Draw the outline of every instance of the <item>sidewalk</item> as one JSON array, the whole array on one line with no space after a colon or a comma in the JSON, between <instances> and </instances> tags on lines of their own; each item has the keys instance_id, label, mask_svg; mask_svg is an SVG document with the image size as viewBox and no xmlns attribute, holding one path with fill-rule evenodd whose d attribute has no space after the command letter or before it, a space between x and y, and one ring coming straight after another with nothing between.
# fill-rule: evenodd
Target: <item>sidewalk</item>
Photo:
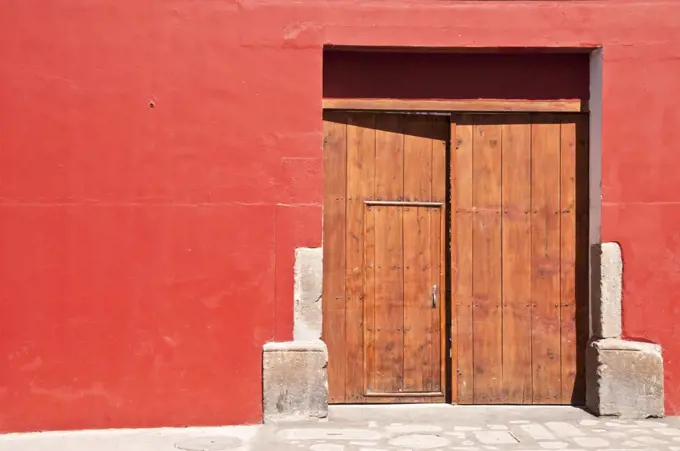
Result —
<instances>
[{"instance_id":1,"label":"sidewalk","mask_svg":"<svg viewBox=\"0 0 680 451\"><path fill-rule=\"evenodd\" d=\"M57 432L27 434L11 434L0 436L0 451L218 451L227 450L248 451L376 451L385 450L400 451L428 449L466 451L583 450L588 451L611 450L659 450L680 451L680 418L672 418L636 421L632 420L598 419L579 409L567 407L512 407L420 405L416 406L333 406L328 421L314 423L201 428Z\"/></svg>"}]
</instances>

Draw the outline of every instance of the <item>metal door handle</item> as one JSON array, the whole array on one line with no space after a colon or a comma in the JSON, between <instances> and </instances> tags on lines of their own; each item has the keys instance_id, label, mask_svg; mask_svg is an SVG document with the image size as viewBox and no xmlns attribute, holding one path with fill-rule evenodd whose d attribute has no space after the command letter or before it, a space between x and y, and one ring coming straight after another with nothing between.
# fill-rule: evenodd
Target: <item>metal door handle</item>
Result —
<instances>
[{"instance_id":1,"label":"metal door handle","mask_svg":"<svg viewBox=\"0 0 680 451\"><path fill-rule=\"evenodd\" d=\"M437 286L435 283L432 288L432 308L436 308L437 306Z\"/></svg>"}]
</instances>

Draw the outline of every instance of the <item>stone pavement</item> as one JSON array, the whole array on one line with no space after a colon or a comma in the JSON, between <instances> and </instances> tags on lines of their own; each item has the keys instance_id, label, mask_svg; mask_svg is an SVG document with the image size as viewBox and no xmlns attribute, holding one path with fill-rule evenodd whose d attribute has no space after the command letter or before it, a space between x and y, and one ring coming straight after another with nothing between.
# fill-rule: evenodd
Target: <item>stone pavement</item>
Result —
<instances>
[{"instance_id":1,"label":"stone pavement","mask_svg":"<svg viewBox=\"0 0 680 451\"><path fill-rule=\"evenodd\" d=\"M0 435L0 451L220 451L225 450L248 451L403 451L413 450L500 451L548 450L583 451L617 450L624 451L664 450L680 451L680 418L644 420L622 420L594 417L579 409L564 407L494 407L480 406L415 405L411 406L332 406L329 420L311 423L201 428L66 432Z\"/></svg>"}]
</instances>

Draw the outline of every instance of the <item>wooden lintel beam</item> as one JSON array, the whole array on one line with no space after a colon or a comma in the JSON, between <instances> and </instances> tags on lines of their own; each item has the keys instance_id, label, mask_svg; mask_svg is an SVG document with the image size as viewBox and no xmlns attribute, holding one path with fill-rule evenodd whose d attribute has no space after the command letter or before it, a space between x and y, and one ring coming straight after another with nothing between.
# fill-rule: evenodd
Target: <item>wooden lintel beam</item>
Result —
<instances>
[{"instance_id":1,"label":"wooden lintel beam","mask_svg":"<svg viewBox=\"0 0 680 451\"><path fill-rule=\"evenodd\" d=\"M587 105L579 99L541 100L472 99L468 100L434 100L400 99L334 98L323 100L323 109L330 110L360 110L383 111L412 111L435 112L563 112L582 112L587 111Z\"/></svg>"}]
</instances>

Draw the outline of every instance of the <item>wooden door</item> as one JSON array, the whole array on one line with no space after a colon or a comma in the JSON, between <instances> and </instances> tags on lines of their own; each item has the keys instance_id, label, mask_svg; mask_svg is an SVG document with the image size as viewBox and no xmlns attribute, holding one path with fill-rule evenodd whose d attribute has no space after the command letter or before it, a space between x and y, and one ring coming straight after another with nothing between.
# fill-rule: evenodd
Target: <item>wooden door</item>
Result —
<instances>
[{"instance_id":1,"label":"wooden door","mask_svg":"<svg viewBox=\"0 0 680 451\"><path fill-rule=\"evenodd\" d=\"M457 391L453 399L463 404L584 404L584 355L588 332L588 190L587 115L523 114L518 115L461 115L452 117L452 136L456 137L452 153L452 244L454 366L453 385Z\"/></svg>"},{"instance_id":2,"label":"wooden door","mask_svg":"<svg viewBox=\"0 0 680 451\"><path fill-rule=\"evenodd\" d=\"M324 165L325 181L323 234L324 262L323 310L324 316L323 338L329 350L328 374L330 403L426 402L444 401L445 393L444 329L445 309L444 247L446 242L446 154L450 125L448 117L434 117L421 115L326 112L324 116Z\"/></svg>"}]
</instances>

